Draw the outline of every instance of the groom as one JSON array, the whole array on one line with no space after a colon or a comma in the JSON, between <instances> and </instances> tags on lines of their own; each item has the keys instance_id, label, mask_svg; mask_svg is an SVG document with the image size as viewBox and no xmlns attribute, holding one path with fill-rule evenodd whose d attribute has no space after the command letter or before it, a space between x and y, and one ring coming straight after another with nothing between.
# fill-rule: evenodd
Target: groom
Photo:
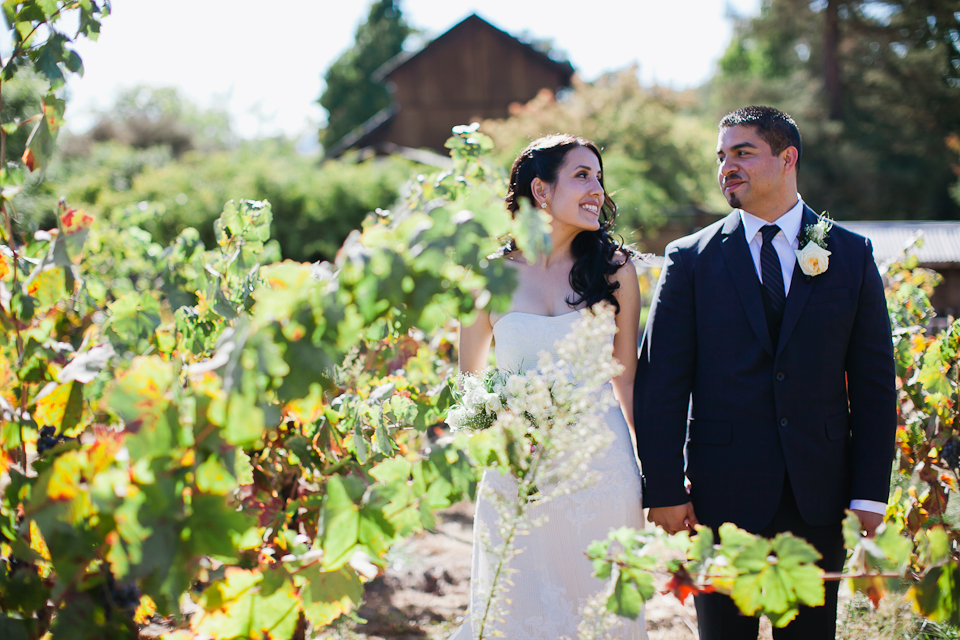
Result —
<instances>
[{"instance_id":1,"label":"groom","mask_svg":"<svg viewBox=\"0 0 960 640\"><path fill-rule=\"evenodd\" d=\"M845 559L841 527L845 508L855 511L867 536L881 523L888 494L897 417L891 332L881 283L869 240L836 226L828 232L819 261L798 262L795 251L819 218L797 194L797 175L801 154L800 134L791 116L769 107L746 107L729 114L720 121L717 152L719 185L733 210L726 218L665 248L665 261L643 336L635 394L637 443L644 476L644 500L650 521L673 533L701 523L715 529L725 521L768 538L787 530L810 541L822 555L821 568L839 572ZM701 640L756 640L759 620L741 615L729 597L712 593L695 599ZM834 639L837 582L829 582L824 607L803 608L791 625L774 631L774 638Z\"/></svg>"}]
</instances>

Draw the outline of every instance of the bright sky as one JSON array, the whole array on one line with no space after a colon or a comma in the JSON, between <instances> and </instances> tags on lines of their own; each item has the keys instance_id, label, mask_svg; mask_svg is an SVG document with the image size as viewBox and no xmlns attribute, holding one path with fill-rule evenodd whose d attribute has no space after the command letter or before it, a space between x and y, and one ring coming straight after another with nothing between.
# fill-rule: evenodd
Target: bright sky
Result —
<instances>
[{"instance_id":1,"label":"bright sky","mask_svg":"<svg viewBox=\"0 0 960 640\"><path fill-rule=\"evenodd\" d=\"M352 43L356 28L368 15L370 0L192 0L188 3L172 3L168 0L113 0L113 14L105 20L97 43L82 42L77 46L86 68L85 77L68 82L71 99L66 118L71 127L80 131L90 125L90 109L108 107L119 88L142 84L180 87L185 95L203 106L227 106L238 132L246 137L283 133L293 136L315 131L326 115L316 102L322 90L324 70ZM473 12L513 35L552 40L555 47L565 52L583 79L591 80L604 72L639 63L641 80L680 88L697 85L710 76L731 35L730 11L749 16L758 11L759 0L590 0L584 3L564 0L402 0L400 5L409 24L422 30L428 39L440 34Z\"/></svg>"}]
</instances>

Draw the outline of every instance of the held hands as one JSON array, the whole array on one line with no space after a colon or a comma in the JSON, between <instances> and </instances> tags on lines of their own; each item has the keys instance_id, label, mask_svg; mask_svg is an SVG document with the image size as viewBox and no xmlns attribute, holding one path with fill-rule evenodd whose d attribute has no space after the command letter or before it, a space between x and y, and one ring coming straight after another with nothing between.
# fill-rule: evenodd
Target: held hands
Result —
<instances>
[{"instance_id":1,"label":"held hands","mask_svg":"<svg viewBox=\"0 0 960 640\"><path fill-rule=\"evenodd\" d=\"M883 520L883 515L869 511L854 509L852 511L856 514L860 521L862 530L868 538L873 538L877 528Z\"/></svg>"},{"instance_id":2,"label":"held hands","mask_svg":"<svg viewBox=\"0 0 960 640\"><path fill-rule=\"evenodd\" d=\"M674 534L680 531L687 530L693 532L698 523L691 501L681 505L655 508L650 508L648 511L647 520L655 525L660 526L669 534Z\"/></svg>"},{"instance_id":3,"label":"held hands","mask_svg":"<svg viewBox=\"0 0 960 640\"><path fill-rule=\"evenodd\" d=\"M667 533L672 534L686 530L693 532L698 523L691 501L681 505L648 509L647 521L663 528ZM868 538L872 538L875 534L876 530L883 520L883 515L872 512L861 510L853 510L859 519L863 530Z\"/></svg>"}]
</instances>

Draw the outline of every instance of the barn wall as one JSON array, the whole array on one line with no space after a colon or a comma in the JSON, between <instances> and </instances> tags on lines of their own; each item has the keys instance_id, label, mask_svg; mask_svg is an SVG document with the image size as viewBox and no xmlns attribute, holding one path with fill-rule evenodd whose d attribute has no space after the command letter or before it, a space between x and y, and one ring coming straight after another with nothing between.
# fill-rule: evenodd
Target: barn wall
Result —
<instances>
[{"instance_id":1,"label":"barn wall","mask_svg":"<svg viewBox=\"0 0 960 640\"><path fill-rule=\"evenodd\" d=\"M426 147L441 151L452 127L479 119L507 117L510 103L524 103L534 98L542 88L556 89L568 84L568 78L561 68L549 62L529 47L496 30L479 20L468 20L456 27L390 74L389 79L395 86L394 100L400 105L400 110L385 137L388 142L415 148Z\"/></svg>"}]
</instances>

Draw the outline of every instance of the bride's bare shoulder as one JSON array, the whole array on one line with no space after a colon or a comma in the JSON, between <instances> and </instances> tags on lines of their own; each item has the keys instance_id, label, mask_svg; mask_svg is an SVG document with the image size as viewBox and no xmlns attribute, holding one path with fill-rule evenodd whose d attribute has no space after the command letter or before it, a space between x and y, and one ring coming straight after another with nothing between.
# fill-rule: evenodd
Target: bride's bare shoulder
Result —
<instances>
[{"instance_id":1,"label":"bride's bare shoulder","mask_svg":"<svg viewBox=\"0 0 960 640\"><path fill-rule=\"evenodd\" d=\"M614 255L613 261L617 268L612 277L618 281L625 279L635 279L637 276L637 270L634 263L635 251L624 247L616 251Z\"/></svg>"}]
</instances>

